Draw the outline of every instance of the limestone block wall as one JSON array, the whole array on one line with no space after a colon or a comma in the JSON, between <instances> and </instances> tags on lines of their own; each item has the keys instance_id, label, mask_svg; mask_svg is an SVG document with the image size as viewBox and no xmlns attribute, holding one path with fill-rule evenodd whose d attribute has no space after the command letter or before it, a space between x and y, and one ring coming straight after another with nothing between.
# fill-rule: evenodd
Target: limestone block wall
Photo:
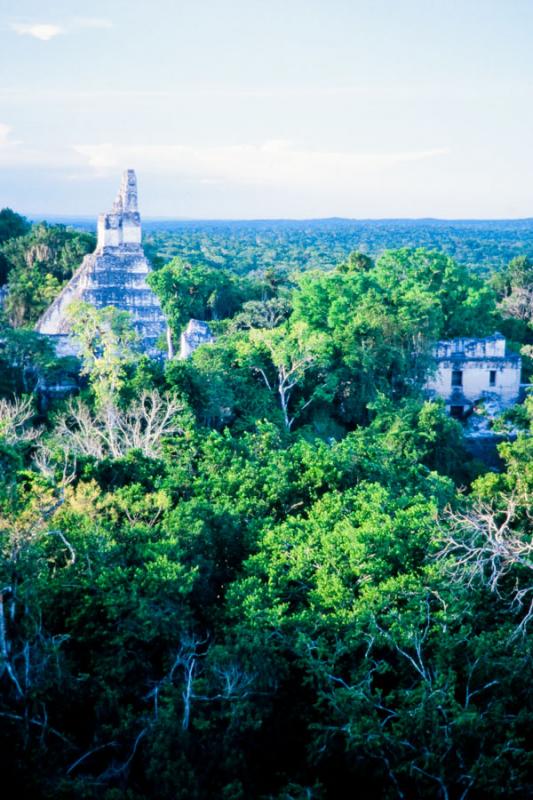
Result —
<instances>
[{"instance_id":1,"label":"limestone block wall","mask_svg":"<svg viewBox=\"0 0 533 800\"><path fill-rule=\"evenodd\" d=\"M449 359L458 356L471 359L482 358L505 357L506 353L506 341L502 334L496 332L493 336L482 338L457 338L445 341L439 341L435 347L435 355L437 359Z\"/></svg>"},{"instance_id":2,"label":"limestone block wall","mask_svg":"<svg viewBox=\"0 0 533 800\"><path fill-rule=\"evenodd\" d=\"M433 377L428 380L427 388L435 394L452 402L454 394L458 397L462 395L467 401L473 403L486 395L496 395L505 405L511 405L517 401L520 393L520 383L521 365L519 359L487 359L485 360L443 361L438 364L437 371ZM452 382L452 375L453 371L462 372L462 385L453 387ZM495 373L495 381L491 385L491 372Z\"/></svg>"},{"instance_id":3,"label":"limestone block wall","mask_svg":"<svg viewBox=\"0 0 533 800\"><path fill-rule=\"evenodd\" d=\"M134 170L127 170L123 175L119 192L115 200L111 211L99 215L97 230L97 251L102 252L109 248L118 248L126 245L140 248L141 242L141 223L138 208L137 183Z\"/></svg>"},{"instance_id":4,"label":"limestone block wall","mask_svg":"<svg viewBox=\"0 0 533 800\"><path fill-rule=\"evenodd\" d=\"M99 215L97 229L97 249L101 251L108 247L119 247L122 242L123 237L122 232L122 221L118 214L109 213Z\"/></svg>"},{"instance_id":5,"label":"limestone block wall","mask_svg":"<svg viewBox=\"0 0 533 800\"><path fill-rule=\"evenodd\" d=\"M125 215L122 227L124 244L132 244L141 245L141 231L140 222L134 219L133 215Z\"/></svg>"}]
</instances>

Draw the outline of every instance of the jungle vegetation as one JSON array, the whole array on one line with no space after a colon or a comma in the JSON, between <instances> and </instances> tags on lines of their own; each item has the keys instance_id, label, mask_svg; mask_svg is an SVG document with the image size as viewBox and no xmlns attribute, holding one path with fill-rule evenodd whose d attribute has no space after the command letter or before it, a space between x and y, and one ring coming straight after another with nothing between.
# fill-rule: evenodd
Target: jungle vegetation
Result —
<instances>
[{"instance_id":1,"label":"jungle vegetation","mask_svg":"<svg viewBox=\"0 0 533 800\"><path fill-rule=\"evenodd\" d=\"M113 309L74 308L72 319L81 345L77 394L55 399L45 394L50 376L73 372L31 328L51 292L57 290L94 243L89 234L4 217L11 232L0 247L7 291L0 335L0 760L4 784L16 783L21 796L40 798L287 800L326 800L346 796L346 785L360 798L525 798L533 794L531 628L533 613L531 515L532 469L531 399L511 414L516 435L500 443L501 469L490 470L470 457L462 426L423 393L435 339L502 332L527 361L532 345L532 263L522 254L487 277L439 251L416 248L388 249L375 259L356 251L328 269L298 270L277 267L242 272L176 257L157 266L151 277L176 339L191 316L209 321L218 338L185 361L149 360L140 353L126 315Z\"/></svg>"}]
</instances>

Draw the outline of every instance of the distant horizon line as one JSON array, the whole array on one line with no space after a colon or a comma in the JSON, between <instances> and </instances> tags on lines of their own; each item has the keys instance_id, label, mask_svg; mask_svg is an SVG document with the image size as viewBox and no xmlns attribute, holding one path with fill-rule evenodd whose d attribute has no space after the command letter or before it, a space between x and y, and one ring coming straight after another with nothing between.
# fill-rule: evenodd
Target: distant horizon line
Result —
<instances>
[{"instance_id":1,"label":"distant horizon line","mask_svg":"<svg viewBox=\"0 0 533 800\"><path fill-rule=\"evenodd\" d=\"M485 222L533 222L533 216L519 217L446 217L424 216L403 217L397 216L372 217L326 216L292 217L190 217L141 215L141 222L262 222L329 222L333 221L348 222L427 222L450 223ZM98 214L76 214L24 212L17 212L34 222L53 220L77 220L97 223Z\"/></svg>"}]
</instances>

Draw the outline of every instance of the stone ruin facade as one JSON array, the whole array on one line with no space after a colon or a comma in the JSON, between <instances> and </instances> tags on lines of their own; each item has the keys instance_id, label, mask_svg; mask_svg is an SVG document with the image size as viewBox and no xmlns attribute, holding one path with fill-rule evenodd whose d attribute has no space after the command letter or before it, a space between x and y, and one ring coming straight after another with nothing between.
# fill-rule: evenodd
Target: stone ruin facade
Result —
<instances>
[{"instance_id":1,"label":"stone ruin facade","mask_svg":"<svg viewBox=\"0 0 533 800\"><path fill-rule=\"evenodd\" d=\"M180 352L179 356L182 360L188 358L200 345L212 343L214 341L214 337L209 326L206 322L194 319L190 319L188 324L181 336L180 341Z\"/></svg>"},{"instance_id":2,"label":"stone ruin facade","mask_svg":"<svg viewBox=\"0 0 533 800\"><path fill-rule=\"evenodd\" d=\"M502 410L516 403L520 397L521 360L520 355L506 352L506 340L499 332L487 338L459 338L447 341L440 341L435 345L436 371L426 384L426 388L431 395L442 397L450 414L460 419L473 409L476 403L483 401L494 403Z\"/></svg>"},{"instance_id":3,"label":"stone ruin facade","mask_svg":"<svg viewBox=\"0 0 533 800\"><path fill-rule=\"evenodd\" d=\"M85 257L71 280L36 324L36 331L51 337L54 341L58 355L75 355L77 351L76 345L70 336L71 326L68 313L69 306L75 301L83 301L99 308L110 306L129 312L143 352L153 357L163 357L163 352L156 346L162 335L166 335L170 352L171 346L167 322L157 297L147 284L146 279L151 270L141 244L141 222L138 207L137 183L134 170L126 170L123 175L121 185L111 211L99 215L97 231L98 236L96 250Z\"/></svg>"}]
</instances>

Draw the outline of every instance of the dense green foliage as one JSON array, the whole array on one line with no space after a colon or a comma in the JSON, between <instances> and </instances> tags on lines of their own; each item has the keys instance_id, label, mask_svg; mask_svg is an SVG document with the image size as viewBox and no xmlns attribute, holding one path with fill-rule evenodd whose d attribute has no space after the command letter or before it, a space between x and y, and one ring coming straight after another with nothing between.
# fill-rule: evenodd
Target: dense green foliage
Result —
<instances>
[{"instance_id":1,"label":"dense green foliage","mask_svg":"<svg viewBox=\"0 0 533 800\"><path fill-rule=\"evenodd\" d=\"M16 238L29 232L30 228L30 224L26 219L9 208L4 208L0 210L0 244L2 244L10 239Z\"/></svg>"},{"instance_id":2,"label":"dense green foliage","mask_svg":"<svg viewBox=\"0 0 533 800\"><path fill-rule=\"evenodd\" d=\"M237 277L224 270L201 266L194 267L178 258L176 258L153 273L149 278L150 285L162 300L165 313L173 330L177 336L191 318L215 320L231 317L240 309L245 299L250 299L261 296L260 282Z\"/></svg>"},{"instance_id":3,"label":"dense green foliage","mask_svg":"<svg viewBox=\"0 0 533 800\"><path fill-rule=\"evenodd\" d=\"M25 232L26 228L20 226L10 233L0 245L0 284L6 283L8 291L4 306L6 312L12 325L19 327L35 323L39 316L51 303L79 265L84 255L94 249L95 241L93 234L77 232L60 225L51 226L41 222Z\"/></svg>"},{"instance_id":4,"label":"dense green foliage","mask_svg":"<svg viewBox=\"0 0 533 800\"><path fill-rule=\"evenodd\" d=\"M28 233L30 229L30 224L26 219L9 208L4 208L0 210L0 287L5 283L10 267L9 261L1 250L1 245L10 240Z\"/></svg>"},{"instance_id":5,"label":"dense green foliage","mask_svg":"<svg viewBox=\"0 0 533 800\"><path fill-rule=\"evenodd\" d=\"M445 253L466 266L484 275L499 270L517 255L533 258L533 219L505 220L460 220L414 219L356 220L334 218L314 220L229 220L143 220L144 244L151 259L160 265L177 256L195 266L223 267L241 275L271 268L293 271L312 269L329 269L344 261L351 252L359 251L376 258L385 250L407 247L433 249ZM72 218L68 222L81 230L94 231L94 219Z\"/></svg>"},{"instance_id":6,"label":"dense green foliage","mask_svg":"<svg viewBox=\"0 0 533 800\"><path fill-rule=\"evenodd\" d=\"M525 798L533 793L533 759L527 736L533 722L530 626L533 609L531 523L532 462L531 403L516 409L517 438L500 446L502 470L490 473L469 457L460 424L422 394L433 341L440 337L490 333L503 324L513 326L515 345L529 347L530 319L523 319L523 293L531 290L529 261L515 262L490 285L442 253L402 249L384 253L376 262L355 253L334 269L289 276L275 269L253 277L174 260L151 276L177 337L190 315L211 320L218 338L185 361L153 362L139 355L122 314L81 305L72 312L81 347L83 380L79 397L55 401L38 416L22 376L53 368L55 361L44 345L32 364L33 333L4 326L0 355L11 377L0 398L0 753L4 782L16 781L21 795L39 798L294 800L343 798L348 784L363 798Z\"/></svg>"},{"instance_id":7,"label":"dense green foliage","mask_svg":"<svg viewBox=\"0 0 533 800\"><path fill-rule=\"evenodd\" d=\"M148 221L144 226L146 242L165 260L178 256L193 264L227 268L242 274L272 267L289 270L328 269L343 261L353 251L360 251L374 257L389 249L408 247L435 249L484 274L498 270L515 256L526 255L533 259L533 220L485 221L402 220L356 220L332 219L297 221Z\"/></svg>"}]
</instances>

